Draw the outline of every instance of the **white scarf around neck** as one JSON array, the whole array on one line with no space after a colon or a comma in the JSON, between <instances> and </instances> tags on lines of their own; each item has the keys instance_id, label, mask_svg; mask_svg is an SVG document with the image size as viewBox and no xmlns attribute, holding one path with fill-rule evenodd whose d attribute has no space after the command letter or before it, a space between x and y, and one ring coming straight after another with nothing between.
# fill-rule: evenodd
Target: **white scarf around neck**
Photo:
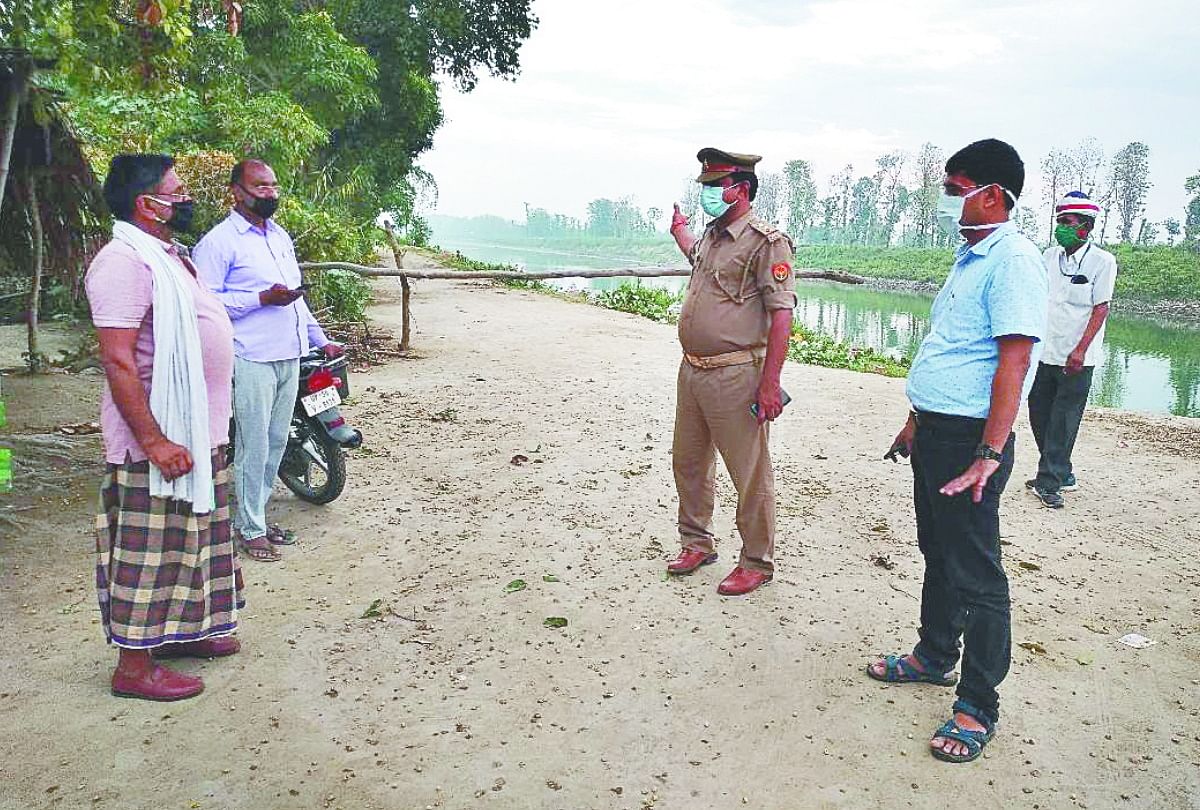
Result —
<instances>
[{"instance_id":1,"label":"white scarf around neck","mask_svg":"<svg viewBox=\"0 0 1200 810\"><path fill-rule=\"evenodd\" d=\"M194 464L189 474L167 481L158 468L150 464L150 496L189 502L195 515L213 511L214 499L207 391L192 279L184 277L187 271L167 253L162 242L128 222L117 220L113 227L113 237L133 247L153 273L153 322L154 350L152 380L149 401L151 412L164 436L170 441L187 448Z\"/></svg>"}]
</instances>

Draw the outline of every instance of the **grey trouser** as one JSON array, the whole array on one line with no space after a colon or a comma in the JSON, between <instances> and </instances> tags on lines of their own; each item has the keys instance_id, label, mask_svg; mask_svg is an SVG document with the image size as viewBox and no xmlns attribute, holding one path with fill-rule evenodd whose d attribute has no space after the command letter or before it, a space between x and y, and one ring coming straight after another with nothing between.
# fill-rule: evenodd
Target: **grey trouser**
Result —
<instances>
[{"instance_id":1,"label":"grey trouser","mask_svg":"<svg viewBox=\"0 0 1200 810\"><path fill-rule=\"evenodd\" d=\"M234 476L237 504L232 524L246 541L264 536L267 530L265 510L287 441L299 382L299 359L264 362L247 361L239 357L235 359L233 409L236 426Z\"/></svg>"}]
</instances>

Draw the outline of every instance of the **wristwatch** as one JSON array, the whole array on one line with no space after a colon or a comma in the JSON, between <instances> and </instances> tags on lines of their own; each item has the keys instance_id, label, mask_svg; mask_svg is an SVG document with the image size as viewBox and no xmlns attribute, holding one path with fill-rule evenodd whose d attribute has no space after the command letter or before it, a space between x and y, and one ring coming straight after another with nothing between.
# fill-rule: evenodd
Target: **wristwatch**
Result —
<instances>
[{"instance_id":1,"label":"wristwatch","mask_svg":"<svg viewBox=\"0 0 1200 810\"><path fill-rule=\"evenodd\" d=\"M994 449L985 442L981 442L977 447L973 458L977 459L992 460L1001 463L1003 459L1002 454Z\"/></svg>"}]
</instances>

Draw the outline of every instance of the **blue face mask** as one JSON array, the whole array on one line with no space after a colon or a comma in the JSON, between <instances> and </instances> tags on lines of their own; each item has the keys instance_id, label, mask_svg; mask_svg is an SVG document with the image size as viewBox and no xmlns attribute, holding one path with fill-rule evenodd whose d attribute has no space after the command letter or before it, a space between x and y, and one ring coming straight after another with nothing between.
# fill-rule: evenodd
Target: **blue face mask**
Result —
<instances>
[{"instance_id":1,"label":"blue face mask","mask_svg":"<svg viewBox=\"0 0 1200 810\"><path fill-rule=\"evenodd\" d=\"M702 208L707 215L714 218L718 218L724 214L731 207L731 203L725 202L723 196L726 188L717 186L703 186L700 193L700 203Z\"/></svg>"}]
</instances>

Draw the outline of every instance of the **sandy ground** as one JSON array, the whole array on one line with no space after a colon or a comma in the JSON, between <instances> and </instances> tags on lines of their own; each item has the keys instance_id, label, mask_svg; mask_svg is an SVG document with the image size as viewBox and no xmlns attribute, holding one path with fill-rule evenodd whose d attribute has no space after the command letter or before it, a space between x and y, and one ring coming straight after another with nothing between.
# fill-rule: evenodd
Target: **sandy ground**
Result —
<instances>
[{"instance_id":1,"label":"sandy ground","mask_svg":"<svg viewBox=\"0 0 1200 810\"><path fill-rule=\"evenodd\" d=\"M354 375L351 417L368 441L351 459L348 492L330 507L311 507L280 493L272 516L303 535L281 565L244 562L250 603L241 616L244 651L234 659L182 665L207 679L205 695L176 705L114 699L107 690L115 652L102 643L93 589L90 521L94 460L60 471L76 487L14 496L0 547L0 809L43 808L632 808L1200 808L1200 494L1200 427L1190 421L1093 412L1076 453L1081 489L1059 513L1041 509L1019 484L1036 465L1025 425L1002 519L1018 644L1004 689L1002 728L983 761L962 767L938 763L927 754L927 737L945 718L953 695L935 687L884 687L862 674L868 655L905 649L913 643L922 565L915 545L908 469L879 459L907 412L900 380L788 364L783 384L796 398L772 435L781 502L777 579L747 599L721 598L714 589L736 558L732 487L722 478L718 510L721 562L679 582L662 576L676 543L669 453L678 350L671 327L575 303L480 284L428 282L415 287L416 358ZM46 435L64 418L91 419L97 379L57 377L50 389L17 377L3 381L14 429ZM96 437L69 438L59 458L98 459ZM1122 646L1115 639L1134 630L1158 642L1145 650ZM388 302L372 311L380 323L398 325L398 307ZM569 620L562 630L542 625L551 616ZM359 618L378 599L383 616Z\"/></svg>"}]
</instances>

